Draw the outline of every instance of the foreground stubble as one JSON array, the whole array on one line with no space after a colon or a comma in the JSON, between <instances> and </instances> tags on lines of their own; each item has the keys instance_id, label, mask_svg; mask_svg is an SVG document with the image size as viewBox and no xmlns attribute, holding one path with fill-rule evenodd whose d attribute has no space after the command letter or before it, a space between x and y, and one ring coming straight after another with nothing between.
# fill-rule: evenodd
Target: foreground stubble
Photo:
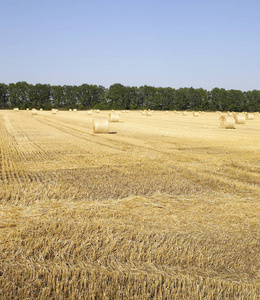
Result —
<instances>
[{"instance_id":1,"label":"foreground stubble","mask_svg":"<svg viewBox=\"0 0 260 300\"><path fill-rule=\"evenodd\" d=\"M77 112L77 116L62 112L54 116L43 112L34 117L23 112L6 112L0 111L1 141L0 279L0 297L4 299L221 299L258 299L260 291L259 238L260 234L259 207L260 158L259 153L259 121L256 117L252 124L237 129L232 133L225 133L217 128L218 117L208 113L195 120L192 116L182 117L169 112L162 123L159 112L144 121L138 113L132 113L122 116L122 123L114 124L112 130L118 134L97 136L91 134L91 117L85 112ZM245 138L248 143L237 143Z\"/></svg>"}]
</instances>

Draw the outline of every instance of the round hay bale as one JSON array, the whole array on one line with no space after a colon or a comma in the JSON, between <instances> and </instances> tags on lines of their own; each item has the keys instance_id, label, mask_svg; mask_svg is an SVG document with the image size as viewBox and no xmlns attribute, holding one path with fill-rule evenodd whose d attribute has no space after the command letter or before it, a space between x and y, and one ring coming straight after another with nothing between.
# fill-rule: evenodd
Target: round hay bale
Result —
<instances>
[{"instance_id":1,"label":"round hay bale","mask_svg":"<svg viewBox=\"0 0 260 300\"><path fill-rule=\"evenodd\" d=\"M146 111L141 111L141 115L146 115Z\"/></svg>"},{"instance_id":2,"label":"round hay bale","mask_svg":"<svg viewBox=\"0 0 260 300\"><path fill-rule=\"evenodd\" d=\"M197 112L193 112L193 116L195 117L199 117L199 113Z\"/></svg>"},{"instance_id":3,"label":"round hay bale","mask_svg":"<svg viewBox=\"0 0 260 300\"><path fill-rule=\"evenodd\" d=\"M183 116L187 116L187 111L183 111L182 115L183 113Z\"/></svg>"},{"instance_id":4,"label":"round hay bale","mask_svg":"<svg viewBox=\"0 0 260 300\"><path fill-rule=\"evenodd\" d=\"M77 112L77 109L73 109L73 112Z\"/></svg>"},{"instance_id":5,"label":"round hay bale","mask_svg":"<svg viewBox=\"0 0 260 300\"><path fill-rule=\"evenodd\" d=\"M170 113L168 112L170 111L165 111L166 114Z\"/></svg>"},{"instance_id":6,"label":"round hay bale","mask_svg":"<svg viewBox=\"0 0 260 300\"><path fill-rule=\"evenodd\" d=\"M26 108L27 111L29 111L29 108Z\"/></svg>"},{"instance_id":7,"label":"round hay bale","mask_svg":"<svg viewBox=\"0 0 260 300\"><path fill-rule=\"evenodd\" d=\"M72 110L73 109L69 109L70 113Z\"/></svg>"},{"instance_id":8,"label":"round hay bale","mask_svg":"<svg viewBox=\"0 0 260 300\"><path fill-rule=\"evenodd\" d=\"M88 110L87 113L88 115L92 115L92 111L90 110Z\"/></svg>"},{"instance_id":9,"label":"round hay bale","mask_svg":"<svg viewBox=\"0 0 260 300\"><path fill-rule=\"evenodd\" d=\"M122 113L126 113L126 111L124 110L121 111Z\"/></svg>"},{"instance_id":10,"label":"round hay bale","mask_svg":"<svg viewBox=\"0 0 260 300\"><path fill-rule=\"evenodd\" d=\"M236 114L234 115L235 123L238 124L245 124L246 120L246 118L244 114Z\"/></svg>"},{"instance_id":11,"label":"round hay bale","mask_svg":"<svg viewBox=\"0 0 260 300\"><path fill-rule=\"evenodd\" d=\"M37 115L37 111L34 107L31 111L32 115Z\"/></svg>"},{"instance_id":12,"label":"round hay bale","mask_svg":"<svg viewBox=\"0 0 260 300\"><path fill-rule=\"evenodd\" d=\"M222 116L219 118L220 128L227 129L233 129L235 126L235 118L234 120L233 116Z\"/></svg>"},{"instance_id":13,"label":"round hay bale","mask_svg":"<svg viewBox=\"0 0 260 300\"><path fill-rule=\"evenodd\" d=\"M53 109L51 110L52 114L55 114L59 111L57 109Z\"/></svg>"},{"instance_id":14,"label":"round hay bale","mask_svg":"<svg viewBox=\"0 0 260 300\"><path fill-rule=\"evenodd\" d=\"M110 113L109 116L109 121L112 122L119 122L119 116L120 118L119 114L115 113Z\"/></svg>"},{"instance_id":15,"label":"round hay bale","mask_svg":"<svg viewBox=\"0 0 260 300\"><path fill-rule=\"evenodd\" d=\"M147 111L146 112L146 116L152 116L153 112L154 111L149 111L151 110Z\"/></svg>"},{"instance_id":16,"label":"round hay bale","mask_svg":"<svg viewBox=\"0 0 260 300\"><path fill-rule=\"evenodd\" d=\"M97 119L93 119L92 123L93 129L93 133L109 133L109 120L105 118L95 118Z\"/></svg>"},{"instance_id":17,"label":"round hay bale","mask_svg":"<svg viewBox=\"0 0 260 300\"><path fill-rule=\"evenodd\" d=\"M40 108L40 111L43 111L43 108Z\"/></svg>"},{"instance_id":18,"label":"round hay bale","mask_svg":"<svg viewBox=\"0 0 260 300\"><path fill-rule=\"evenodd\" d=\"M246 120L254 120L254 116L253 113L246 113L245 116L246 116Z\"/></svg>"}]
</instances>

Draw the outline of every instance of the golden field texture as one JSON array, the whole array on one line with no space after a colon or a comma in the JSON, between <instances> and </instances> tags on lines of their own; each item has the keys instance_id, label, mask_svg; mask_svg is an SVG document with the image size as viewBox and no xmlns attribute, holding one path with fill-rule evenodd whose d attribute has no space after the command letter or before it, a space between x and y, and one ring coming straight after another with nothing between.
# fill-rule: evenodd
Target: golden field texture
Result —
<instances>
[{"instance_id":1,"label":"golden field texture","mask_svg":"<svg viewBox=\"0 0 260 300\"><path fill-rule=\"evenodd\" d=\"M49 111L38 111L37 115L21 111L0 111L0 299L259 299L260 291L260 115L255 115L254 120L247 120L245 124L236 124L234 129L219 129L219 113L204 113L195 119L190 111L186 115L154 111L152 116L141 115L139 111L120 115L120 122L110 123L110 134L92 134L92 120L96 115L108 118L109 112L104 110L89 116L86 111L68 112L59 111L55 116Z\"/></svg>"}]
</instances>

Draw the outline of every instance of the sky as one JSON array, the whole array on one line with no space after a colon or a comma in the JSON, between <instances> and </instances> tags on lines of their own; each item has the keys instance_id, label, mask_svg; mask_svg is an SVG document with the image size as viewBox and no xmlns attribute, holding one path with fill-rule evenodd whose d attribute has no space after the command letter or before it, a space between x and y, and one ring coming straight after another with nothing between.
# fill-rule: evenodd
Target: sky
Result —
<instances>
[{"instance_id":1,"label":"sky","mask_svg":"<svg viewBox=\"0 0 260 300\"><path fill-rule=\"evenodd\" d=\"M128 86L141 86L145 85L176 88L185 87L202 88L210 90L216 87L246 91L260 88L260 0L127 0L92 0L0 0L0 82L8 84L23 81L32 84L70 85L93 84L108 87L116 82Z\"/></svg>"}]
</instances>

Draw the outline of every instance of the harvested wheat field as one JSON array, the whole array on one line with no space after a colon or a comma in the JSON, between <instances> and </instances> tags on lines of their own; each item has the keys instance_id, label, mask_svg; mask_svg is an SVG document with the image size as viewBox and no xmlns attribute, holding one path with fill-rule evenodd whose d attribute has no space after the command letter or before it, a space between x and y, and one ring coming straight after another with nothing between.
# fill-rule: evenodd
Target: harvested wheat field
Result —
<instances>
[{"instance_id":1,"label":"harvested wheat field","mask_svg":"<svg viewBox=\"0 0 260 300\"><path fill-rule=\"evenodd\" d=\"M55 116L48 111L38 111L37 115L32 115L30 111L0 111L0 299L7 299L259 299L260 287L260 115L255 115L254 120L246 120L246 124L236 124L234 129L219 129L219 115L215 113L201 114L195 119L190 111L186 115L153 111L152 116L142 116L139 111L121 114L119 122L110 123L109 134L92 134L92 120L96 117L109 117L109 111L94 112L89 116L86 110L75 113L59 111Z\"/></svg>"}]
</instances>

